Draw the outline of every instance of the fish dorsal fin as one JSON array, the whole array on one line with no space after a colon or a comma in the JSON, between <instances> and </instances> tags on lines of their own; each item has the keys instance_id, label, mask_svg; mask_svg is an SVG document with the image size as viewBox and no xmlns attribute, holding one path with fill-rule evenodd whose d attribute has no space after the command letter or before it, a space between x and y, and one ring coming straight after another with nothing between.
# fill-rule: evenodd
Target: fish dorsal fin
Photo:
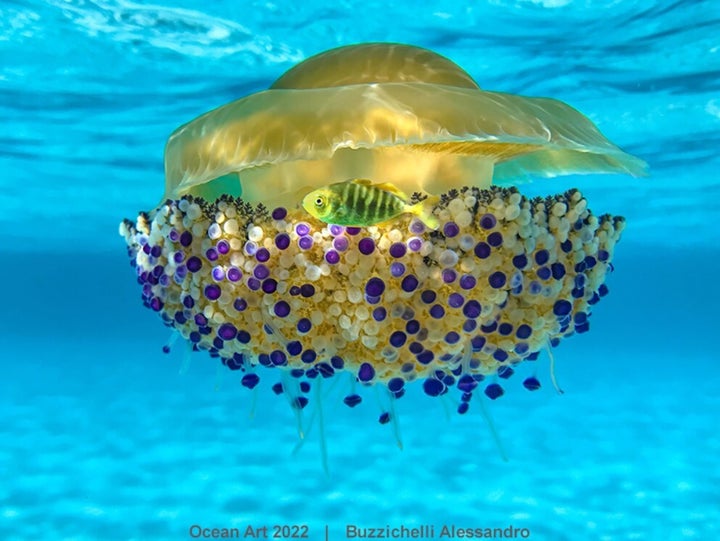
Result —
<instances>
[{"instance_id":1,"label":"fish dorsal fin","mask_svg":"<svg viewBox=\"0 0 720 541\"><path fill-rule=\"evenodd\" d=\"M356 178L358 179L354 179L350 180L351 183L363 186L370 186L372 185L372 181L368 179L364 179Z\"/></svg>"},{"instance_id":2,"label":"fish dorsal fin","mask_svg":"<svg viewBox=\"0 0 720 541\"><path fill-rule=\"evenodd\" d=\"M391 193L404 200L404 201L408 201L409 197L403 192L393 184L388 182L383 183L379 183L372 186L377 188Z\"/></svg>"}]
</instances>

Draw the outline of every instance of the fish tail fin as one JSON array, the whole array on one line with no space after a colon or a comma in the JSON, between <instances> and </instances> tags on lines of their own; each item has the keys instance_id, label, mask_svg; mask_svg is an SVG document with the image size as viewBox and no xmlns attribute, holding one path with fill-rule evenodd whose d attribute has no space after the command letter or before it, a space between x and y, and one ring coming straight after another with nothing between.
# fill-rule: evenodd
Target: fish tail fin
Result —
<instances>
[{"instance_id":1,"label":"fish tail fin","mask_svg":"<svg viewBox=\"0 0 720 541\"><path fill-rule=\"evenodd\" d=\"M414 215L428 227L433 230L439 229L440 225L440 221L433 213L434 208L438 204L440 197L436 195L430 195L424 200L416 204L412 205L407 210Z\"/></svg>"}]
</instances>

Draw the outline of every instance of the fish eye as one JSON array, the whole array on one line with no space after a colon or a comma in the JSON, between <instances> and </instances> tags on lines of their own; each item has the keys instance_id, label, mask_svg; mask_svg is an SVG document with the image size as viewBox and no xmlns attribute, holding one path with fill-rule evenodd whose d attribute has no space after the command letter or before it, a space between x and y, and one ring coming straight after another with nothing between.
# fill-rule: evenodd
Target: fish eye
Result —
<instances>
[{"instance_id":1,"label":"fish eye","mask_svg":"<svg viewBox=\"0 0 720 541\"><path fill-rule=\"evenodd\" d=\"M316 207L320 207L324 206L325 202L324 198L320 196L315 199L315 205Z\"/></svg>"}]
</instances>

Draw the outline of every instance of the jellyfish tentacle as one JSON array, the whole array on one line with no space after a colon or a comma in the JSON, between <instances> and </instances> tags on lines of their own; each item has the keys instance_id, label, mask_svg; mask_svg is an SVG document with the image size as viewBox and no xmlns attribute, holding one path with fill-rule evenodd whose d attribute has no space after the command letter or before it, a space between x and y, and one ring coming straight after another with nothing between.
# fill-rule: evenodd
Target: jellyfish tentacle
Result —
<instances>
[{"instance_id":1,"label":"jellyfish tentacle","mask_svg":"<svg viewBox=\"0 0 720 541\"><path fill-rule=\"evenodd\" d=\"M161 350L166 354L171 352L174 345L180 336L181 336L178 330L173 330L169 336L167 341Z\"/></svg>"},{"instance_id":2,"label":"jellyfish tentacle","mask_svg":"<svg viewBox=\"0 0 720 541\"><path fill-rule=\"evenodd\" d=\"M315 410L317 413L318 419L319 437L321 460L324 472L328 478L330 474L329 471L327 447L324 418L322 406L322 382L323 378L319 377L315 386Z\"/></svg>"},{"instance_id":3,"label":"jellyfish tentacle","mask_svg":"<svg viewBox=\"0 0 720 541\"><path fill-rule=\"evenodd\" d=\"M498 450L503 461L508 463L509 459L503 445L498 432L496 429L489 411L485 404L485 400L482 395L478 397L480 412L492 436L494 442Z\"/></svg>"},{"instance_id":4,"label":"jellyfish tentacle","mask_svg":"<svg viewBox=\"0 0 720 541\"><path fill-rule=\"evenodd\" d=\"M549 368L551 380L553 386L558 394L564 394L564 392L559 386L556 379L555 372L555 357L552 351L552 347L550 339L548 337L545 347L549 357Z\"/></svg>"},{"instance_id":5,"label":"jellyfish tentacle","mask_svg":"<svg viewBox=\"0 0 720 541\"><path fill-rule=\"evenodd\" d=\"M188 373L190 365L192 359L191 359L193 351L193 346L189 341L186 348L184 349L183 356L179 370L179 375L184 375Z\"/></svg>"},{"instance_id":6,"label":"jellyfish tentacle","mask_svg":"<svg viewBox=\"0 0 720 541\"><path fill-rule=\"evenodd\" d=\"M388 390L389 407L390 419L393 425L393 430L398 448L401 450L404 448L401 435L399 419L396 410L396 405L395 403L397 399L393 393Z\"/></svg>"}]
</instances>

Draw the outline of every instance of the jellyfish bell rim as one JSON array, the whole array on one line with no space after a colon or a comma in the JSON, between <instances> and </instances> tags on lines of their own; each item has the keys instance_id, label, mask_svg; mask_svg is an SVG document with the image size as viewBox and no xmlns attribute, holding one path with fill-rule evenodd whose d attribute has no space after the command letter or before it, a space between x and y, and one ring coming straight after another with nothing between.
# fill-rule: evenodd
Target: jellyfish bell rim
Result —
<instances>
[{"instance_id":1,"label":"jellyfish bell rim","mask_svg":"<svg viewBox=\"0 0 720 541\"><path fill-rule=\"evenodd\" d=\"M421 191L437 193L472 182L481 187L489 185L494 175L497 180L536 174L540 176L590 172L628 173L639 177L645 173L645 162L626 153L606 139L589 119L568 105L555 99L527 97L470 87L412 80L401 82L358 83L333 86L326 83L317 88L273 88L250 95L217 108L178 128L170 137L165 150L166 198L181 196L226 175L238 175L242 198L256 203L276 194L292 193L296 188L312 188L345 178L366 177L399 184L406 192ZM353 50L357 45L331 50L335 58ZM416 165L412 178L392 178ZM305 60L312 66L322 60L323 54ZM277 79L282 81L304 62Z\"/></svg>"}]
</instances>

